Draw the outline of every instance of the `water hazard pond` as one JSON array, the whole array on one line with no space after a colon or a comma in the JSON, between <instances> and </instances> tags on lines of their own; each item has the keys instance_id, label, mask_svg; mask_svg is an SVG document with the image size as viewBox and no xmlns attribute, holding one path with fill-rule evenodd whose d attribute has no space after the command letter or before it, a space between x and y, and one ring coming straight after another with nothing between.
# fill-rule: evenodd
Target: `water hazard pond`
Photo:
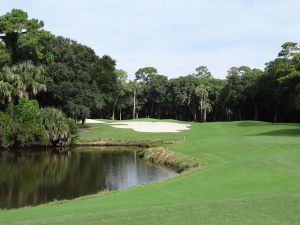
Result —
<instances>
[{"instance_id":1,"label":"water hazard pond","mask_svg":"<svg viewBox=\"0 0 300 225\"><path fill-rule=\"evenodd\" d=\"M12 153L4 152L0 153L0 208L16 208L31 205L36 205L56 200L71 199L82 196L99 192L105 190L118 190L133 186L163 179L176 175L176 173L166 169L141 160L137 155L136 151L129 149L103 148L80 148L62 153L56 153L49 151L37 151L22 153Z\"/></svg>"}]
</instances>

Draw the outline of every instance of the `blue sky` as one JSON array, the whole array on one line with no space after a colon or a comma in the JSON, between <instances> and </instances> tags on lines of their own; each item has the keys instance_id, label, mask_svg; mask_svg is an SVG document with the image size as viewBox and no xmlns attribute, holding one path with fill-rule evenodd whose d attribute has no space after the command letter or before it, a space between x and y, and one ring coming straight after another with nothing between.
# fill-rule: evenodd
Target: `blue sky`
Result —
<instances>
[{"instance_id":1,"label":"blue sky","mask_svg":"<svg viewBox=\"0 0 300 225\"><path fill-rule=\"evenodd\" d=\"M225 78L228 69L232 66L246 65L252 67L263 69L266 62L275 58L280 49L281 44L287 41L293 41L298 42L300 37L300 0L222 0L138 0L47 0L0 0L0 15L4 14L14 8L19 8L28 12L30 17L38 18L45 22L45 29L50 31L56 35L60 35L71 38L94 49L98 55L108 54L117 60L117 65L128 72L129 77L133 77L134 72L140 67L153 66L157 68L160 73L171 77L175 77L192 73L197 66L206 65L216 78Z\"/></svg>"}]
</instances>

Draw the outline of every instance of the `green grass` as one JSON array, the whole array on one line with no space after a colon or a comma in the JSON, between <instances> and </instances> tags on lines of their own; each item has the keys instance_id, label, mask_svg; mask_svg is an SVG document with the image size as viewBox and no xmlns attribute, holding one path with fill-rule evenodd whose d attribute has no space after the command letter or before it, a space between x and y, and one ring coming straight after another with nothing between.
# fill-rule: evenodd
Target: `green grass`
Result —
<instances>
[{"instance_id":1,"label":"green grass","mask_svg":"<svg viewBox=\"0 0 300 225\"><path fill-rule=\"evenodd\" d=\"M87 125L84 125L83 129L89 128L89 132L83 132L80 136L80 140L78 141L93 141L101 139L102 140L138 140L166 140L175 141L173 140L183 141L185 134L183 133L144 133L136 132L130 129L118 129L114 128L110 125L106 124L91 124ZM156 121L153 119L142 119L144 120L139 119L134 121ZM105 120L101 120L101 121L108 122L112 122L112 121ZM170 121L174 122L175 121L169 120L162 120L165 121ZM119 121L115 121L113 122L118 122Z\"/></svg>"},{"instance_id":2,"label":"green grass","mask_svg":"<svg viewBox=\"0 0 300 225\"><path fill-rule=\"evenodd\" d=\"M172 151L198 158L205 163L206 167L164 181L149 184L103 195L95 195L59 204L44 205L32 208L30 207L0 212L0 223L5 224L120 224L124 225L143 224L165 224L246 225L250 224L257 225L263 224L294 225L300 224L300 124L274 124L259 122L246 121L244 122L228 122L197 124L192 122L191 130L180 133L170 134L159 134L139 133L125 129L114 129L107 125L92 125L91 130L83 132L81 139L87 140L104 139L120 139L124 140L147 139L181 140L186 136L186 143L167 147Z\"/></svg>"}]
</instances>

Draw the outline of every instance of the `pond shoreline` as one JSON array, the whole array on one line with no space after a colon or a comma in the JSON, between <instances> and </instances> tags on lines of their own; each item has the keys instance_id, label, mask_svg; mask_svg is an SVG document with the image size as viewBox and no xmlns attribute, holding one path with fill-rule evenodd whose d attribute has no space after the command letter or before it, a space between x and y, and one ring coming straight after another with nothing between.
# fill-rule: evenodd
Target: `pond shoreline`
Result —
<instances>
[{"instance_id":1,"label":"pond shoreline","mask_svg":"<svg viewBox=\"0 0 300 225\"><path fill-rule=\"evenodd\" d=\"M24 151L28 149L43 149L47 150L64 149L69 149L75 147L98 147L96 146L103 147L134 147L157 147L162 145L177 144L182 144L186 142L182 141L173 141L151 140L143 140L135 141L115 140L97 140L99 141L80 142L60 147L56 146L47 145L43 145L21 146L17 146L9 148L0 148L0 152L11 151L17 150L20 151Z\"/></svg>"},{"instance_id":2,"label":"pond shoreline","mask_svg":"<svg viewBox=\"0 0 300 225\"><path fill-rule=\"evenodd\" d=\"M77 143L72 146L77 147L90 147L105 146L109 147L110 146L115 146L144 147L147 149L139 151L139 157L144 160L167 168L173 170L178 173L181 173L188 170L204 166L204 164L197 159L180 154L180 155L174 152L168 150L162 146L173 144L182 144L186 141L178 141L146 140L135 141L113 140L98 140L100 141L95 141L83 143Z\"/></svg>"},{"instance_id":3,"label":"pond shoreline","mask_svg":"<svg viewBox=\"0 0 300 225\"><path fill-rule=\"evenodd\" d=\"M177 144L182 144L186 141L173 141L151 140L128 141L122 140L98 140L100 141L81 142L73 144L69 146L65 146L65 149L59 149L55 147L47 146L29 146L13 148L5 149L0 149L0 153L3 152L26 152L27 149L36 150L41 149L44 151L48 151L63 152L71 150L78 147L133 147L146 148L143 150L138 150L138 154L140 158L144 160L167 168L179 173L186 171L194 168L201 167L205 164L194 158L190 157L167 150L164 146L168 145Z\"/></svg>"},{"instance_id":4,"label":"pond shoreline","mask_svg":"<svg viewBox=\"0 0 300 225\"><path fill-rule=\"evenodd\" d=\"M74 147L83 147L102 146L127 146L132 147L130 146L143 147L156 147L164 145L175 144L182 144L186 142L182 141L172 141L152 140L141 140L137 141L113 140L97 140L99 141L82 142L76 143L71 146Z\"/></svg>"}]
</instances>

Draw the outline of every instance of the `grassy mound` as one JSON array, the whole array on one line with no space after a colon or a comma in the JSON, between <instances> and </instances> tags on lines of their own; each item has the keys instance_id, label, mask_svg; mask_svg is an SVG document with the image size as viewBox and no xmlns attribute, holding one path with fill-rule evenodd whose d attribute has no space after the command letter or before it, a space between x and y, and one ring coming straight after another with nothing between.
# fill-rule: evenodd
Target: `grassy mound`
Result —
<instances>
[{"instance_id":1,"label":"grassy mound","mask_svg":"<svg viewBox=\"0 0 300 225\"><path fill-rule=\"evenodd\" d=\"M195 158L189 157L173 152L169 151L163 147L153 147L155 148L151 148L145 149L146 150L140 152L139 155L142 159L149 161L153 163L161 165L172 169L179 173L190 169L199 167L201 163L200 162L200 161Z\"/></svg>"}]
</instances>

